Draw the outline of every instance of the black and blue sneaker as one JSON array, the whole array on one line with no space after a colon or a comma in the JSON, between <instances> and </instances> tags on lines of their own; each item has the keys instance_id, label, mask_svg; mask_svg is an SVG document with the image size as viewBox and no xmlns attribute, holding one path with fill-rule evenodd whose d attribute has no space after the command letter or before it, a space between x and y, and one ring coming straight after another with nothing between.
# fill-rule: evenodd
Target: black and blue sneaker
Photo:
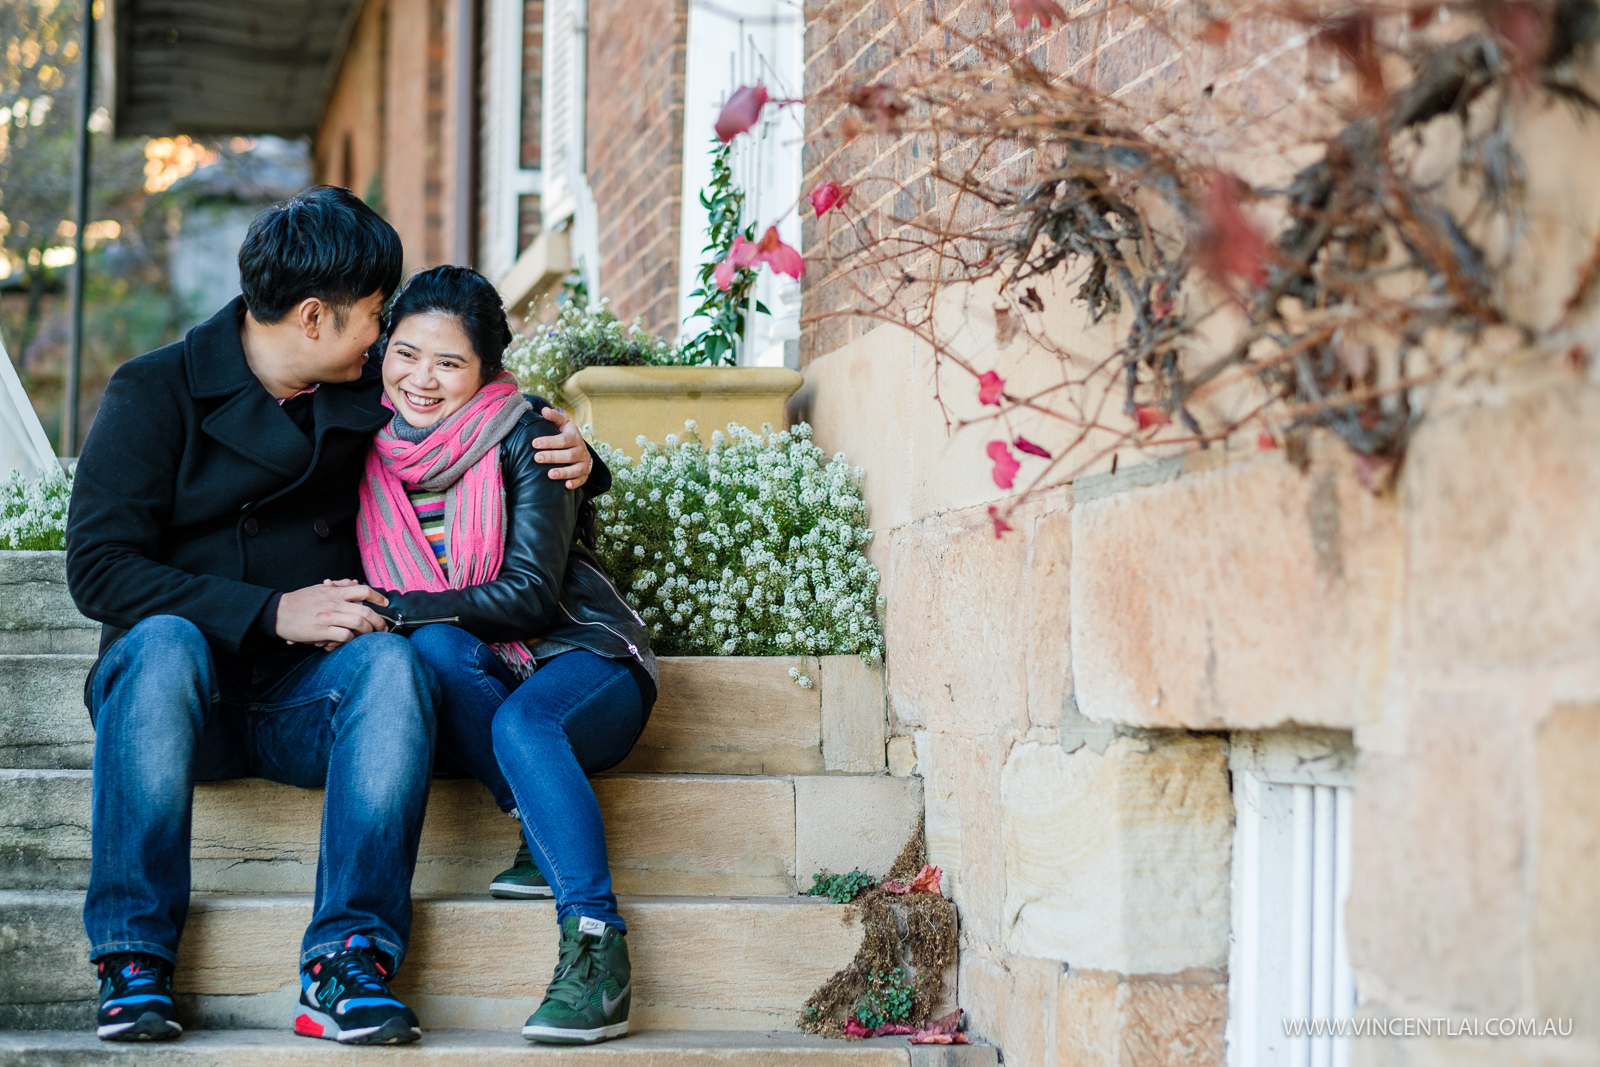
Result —
<instances>
[{"instance_id":1,"label":"black and blue sneaker","mask_svg":"<svg viewBox=\"0 0 1600 1067\"><path fill-rule=\"evenodd\" d=\"M388 972L376 947L363 935L351 935L344 948L310 961L301 970L302 993L294 1023L295 1034L353 1044L398 1044L413 1042L422 1036L416 1014L391 994L387 986Z\"/></svg>"},{"instance_id":2,"label":"black and blue sneaker","mask_svg":"<svg viewBox=\"0 0 1600 1067\"><path fill-rule=\"evenodd\" d=\"M96 961L99 978L99 1007L97 1019L97 1034L103 1041L145 1041L170 1039L182 1034L182 1026L175 1020L172 996L172 964L155 956L125 953L104 957Z\"/></svg>"}]
</instances>

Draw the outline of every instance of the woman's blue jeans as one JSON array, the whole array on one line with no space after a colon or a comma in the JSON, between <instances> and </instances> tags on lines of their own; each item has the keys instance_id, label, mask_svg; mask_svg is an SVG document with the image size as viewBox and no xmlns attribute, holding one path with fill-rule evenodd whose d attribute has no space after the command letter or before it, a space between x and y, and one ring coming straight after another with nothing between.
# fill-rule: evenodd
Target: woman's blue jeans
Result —
<instances>
[{"instance_id":1,"label":"woman's blue jeans","mask_svg":"<svg viewBox=\"0 0 1600 1067\"><path fill-rule=\"evenodd\" d=\"M583 650L569 651L547 660L530 678L519 683L487 644L456 626L437 624L418 629L410 640L439 679L438 751L487 786L502 811L518 811L528 846L555 893L559 921L576 914L626 929L613 895L601 811L586 775L613 766L626 756L642 730L646 713L638 683L624 663Z\"/></svg>"},{"instance_id":2,"label":"woman's blue jeans","mask_svg":"<svg viewBox=\"0 0 1600 1067\"><path fill-rule=\"evenodd\" d=\"M92 959L117 952L142 952L174 962L189 907L192 798L194 783L256 776L304 788L325 788L315 899L301 948L301 963L341 947L352 933L366 935L398 964L405 954L412 918L410 888L430 782L434 733L435 682L412 646L401 636L377 632L358 637L332 652L248 661L215 657L200 629L178 616L154 616L137 624L103 655L90 682L90 712L95 726L91 868L84 915Z\"/></svg>"}]
</instances>

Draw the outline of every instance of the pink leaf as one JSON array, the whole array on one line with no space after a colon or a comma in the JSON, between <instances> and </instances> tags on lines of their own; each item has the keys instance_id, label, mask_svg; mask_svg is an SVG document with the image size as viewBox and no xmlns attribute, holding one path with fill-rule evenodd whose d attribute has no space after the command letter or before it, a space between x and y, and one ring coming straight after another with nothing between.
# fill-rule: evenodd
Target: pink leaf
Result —
<instances>
[{"instance_id":1,"label":"pink leaf","mask_svg":"<svg viewBox=\"0 0 1600 1067\"><path fill-rule=\"evenodd\" d=\"M988 507L988 512L993 523L995 537L997 540L1002 539L1004 533L1013 530L1013 527L1002 518L999 513L999 509L992 505Z\"/></svg>"},{"instance_id":2,"label":"pink leaf","mask_svg":"<svg viewBox=\"0 0 1600 1067\"><path fill-rule=\"evenodd\" d=\"M715 123L715 132L720 141L727 142L737 135L747 131L758 121L762 109L769 99L767 91L763 85L758 84L754 86L741 86L732 93L723 107Z\"/></svg>"},{"instance_id":3,"label":"pink leaf","mask_svg":"<svg viewBox=\"0 0 1600 1067\"><path fill-rule=\"evenodd\" d=\"M804 261L796 250L782 241L775 226L768 228L758 244L754 245L755 251L751 258L753 262L766 262L776 273L786 275L798 279L804 272Z\"/></svg>"},{"instance_id":4,"label":"pink leaf","mask_svg":"<svg viewBox=\"0 0 1600 1067\"><path fill-rule=\"evenodd\" d=\"M872 1036L872 1030L866 1027L852 1015L845 1020L844 1032L847 1037L866 1038Z\"/></svg>"},{"instance_id":5,"label":"pink leaf","mask_svg":"<svg viewBox=\"0 0 1600 1067\"><path fill-rule=\"evenodd\" d=\"M1171 421L1170 416L1160 408L1148 405L1142 405L1135 408L1135 415L1139 429L1143 430L1153 427L1169 425Z\"/></svg>"},{"instance_id":6,"label":"pink leaf","mask_svg":"<svg viewBox=\"0 0 1600 1067\"><path fill-rule=\"evenodd\" d=\"M1009 0L1009 5L1014 21L1019 28L1025 28L1037 18L1041 28L1049 29L1053 19L1066 20L1066 13L1060 5L1051 0Z\"/></svg>"},{"instance_id":7,"label":"pink leaf","mask_svg":"<svg viewBox=\"0 0 1600 1067\"><path fill-rule=\"evenodd\" d=\"M757 244L746 240L742 234L736 235L728 257L735 267L741 269L749 267L756 257L757 251Z\"/></svg>"},{"instance_id":8,"label":"pink leaf","mask_svg":"<svg viewBox=\"0 0 1600 1067\"><path fill-rule=\"evenodd\" d=\"M929 864L925 864L913 881L910 888L912 892L941 893L942 869Z\"/></svg>"},{"instance_id":9,"label":"pink leaf","mask_svg":"<svg viewBox=\"0 0 1600 1067\"><path fill-rule=\"evenodd\" d=\"M905 895L912 892L911 888L904 883L894 880L886 880L880 884L879 888L889 893L897 895Z\"/></svg>"},{"instance_id":10,"label":"pink leaf","mask_svg":"<svg viewBox=\"0 0 1600 1067\"><path fill-rule=\"evenodd\" d=\"M832 181L828 181L817 186L808 194L808 198L817 216L821 216L833 208L842 205L851 193L849 187L843 187Z\"/></svg>"},{"instance_id":11,"label":"pink leaf","mask_svg":"<svg viewBox=\"0 0 1600 1067\"><path fill-rule=\"evenodd\" d=\"M713 276L718 289L724 292L729 290L733 281L736 268L731 256L725 258L717 264Z\"/></svg>"},{"instance_id":12,"label":"pink leaf","mask_svg":"<svg viewBox=\"0 0 1600 1067\"><path fill-rule=\"evenodd\" d=\"M1015 439L1013 443L1018 450L1025 453L1047 459L1053 458L1048 450L1019 434Z\"/></svg>"},{"instance_id":13,"label":"pink leaf","mask_svg":"<svg viewBox=\"0 0 1600 1067\"><path fill-rule=\"evenodd\" d=\"M1258 433L1258 450L1274 450L1279 447L1275 438L1271 434L1264 432Z\"/></svg>"},{"instance_id":14,"label":"pink leaf","mask_svg":"<svg viewBox=\"0 0 1600 1067\"><path fill-rule=\"evenodd\" d=\"M1006 443L1002 441L991 441L987 447L987 454L993 462L992 477L996 485L1003 489L1011 489L1021 463L1015 459Z\"/></svg>"},{"instance_id":15,"label":"pink leaf","mask_svg":"<svg viewBox=\"0 0 1600 1067\"><path fill-rule=\"evenodd\" d=\"M924 1023L910 1039L910 1044L966 1044L970 1043L964 1034L959 1032L962 1020L962 1012L960 1008L942 1017Z\"/></svg>"},{"instance_id":16,"label":"pink leaf","mask_svg":"<svg viewBox=\"0 0 1600 1067\"><path fill-rule=\"evenodd\" d=\"M979 395L980 403L986 405L1001 406L1001 400L1003 393L1005 382L995 371L991 370L983 373L979 378Z\"/></svg>"}]
</instances>

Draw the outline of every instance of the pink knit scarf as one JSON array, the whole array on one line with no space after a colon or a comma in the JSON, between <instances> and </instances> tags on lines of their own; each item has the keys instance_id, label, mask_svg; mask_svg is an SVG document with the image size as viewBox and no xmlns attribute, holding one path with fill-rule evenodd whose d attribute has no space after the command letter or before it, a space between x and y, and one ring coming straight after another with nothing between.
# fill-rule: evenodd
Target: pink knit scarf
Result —
<instances>
[{"instance_id":1,"label":"pink knit scarf","mask_svg":"<svg viewBox=\"0 0 1600 1067\"><path fill-rule=\"evenodd\" d=\"M530 405L507 372L482 387L465 406L443 420L426 439L413 443L398 438L388 425L375 436L359 491L358 546L368 580L375 587L403 592L438 592L485 583L496 578L503 563L506 520L498 447ZM449 574L445 574L426 538L405 490L409 487L445 494L446 540ZM531 671L534 661L524 644L517 642L492 645L507 666L522 677ZM394 410L387 396L382 404Z\"/></svg>"}]
</instances>

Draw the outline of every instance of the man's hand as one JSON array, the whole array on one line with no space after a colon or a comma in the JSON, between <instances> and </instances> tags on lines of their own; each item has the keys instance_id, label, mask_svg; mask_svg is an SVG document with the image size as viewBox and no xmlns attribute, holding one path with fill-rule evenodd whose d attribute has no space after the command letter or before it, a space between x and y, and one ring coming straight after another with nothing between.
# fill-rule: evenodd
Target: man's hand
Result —
<instances>
[{"instance_id":1,"label":"man's hand","mask_svg":"<svg viewBox=\"0 0 1600 1067\"><path fill-rule=\"evenodd\" d=\"M551 479L566 479L566 489L578 489L587 481L593 465L592 458L577 426L559 409L545 407L541 414L543 418L556 424L562 430L558 436L537 438L532 443L537 452L534 459L541 464L558 464L547 473Z\"/></svg>"},{"instance_id":2,"label":"man's hand","mask_svg":"<svg viewBox=\"0 0 1600 1067\"><path fill-rule=\"evenodd\" d=\"M276 628L277 636L290 643L314 644L328 651L362 634L387 630L386 621L369 607L367 603L388 606L388 598L367 586L344 580L285 593L279 601Z\"/></svg>"}]
</instances>

